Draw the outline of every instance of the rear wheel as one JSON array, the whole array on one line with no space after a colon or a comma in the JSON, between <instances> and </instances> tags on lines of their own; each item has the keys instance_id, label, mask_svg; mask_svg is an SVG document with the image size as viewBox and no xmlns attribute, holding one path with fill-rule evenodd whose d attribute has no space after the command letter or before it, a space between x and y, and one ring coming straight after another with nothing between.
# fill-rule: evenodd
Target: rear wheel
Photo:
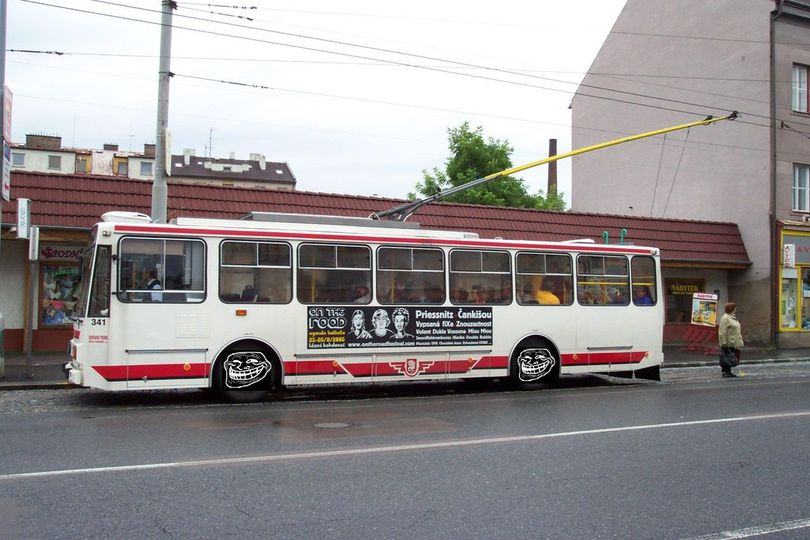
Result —
<instances>
[{"instance_id":1,"label":"rear wheel","mask_svg":"<svg viewBox=\"0 0 810 540\"><path fill-rule=\"evenodd\" d=\"M559 377L559 358L555 348L547 340L537 339L532 339L521 343L512 356L510 371L512 382L520 387L529 387L541 383L556 383Z\"/></svg>"},{"instance_id":2,"label":"rear wheel","mask_svg":"<svg viewBox=\"0 0 810 540\"><path fill-rule=\"evenodd\" d=\"M213 374L213 388L225 399L232 402L254 402L263 400L274 387L274 383L280 376L279 367L274 354L265 347L250 343L245 343L231 347L222 353L215 364Z\"/></svg>"}]
</instances>

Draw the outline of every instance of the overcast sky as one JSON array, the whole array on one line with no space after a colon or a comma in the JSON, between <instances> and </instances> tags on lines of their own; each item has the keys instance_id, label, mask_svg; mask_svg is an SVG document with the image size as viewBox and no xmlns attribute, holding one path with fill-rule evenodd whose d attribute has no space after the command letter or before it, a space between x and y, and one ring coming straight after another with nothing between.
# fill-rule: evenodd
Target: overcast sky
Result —
<instances>
[{"instance_id":1,"label":"overcast sky","mask_svg":"<svg viewBox=\"0 0 810 540\"><path fill-rule=\"evenodd\" d=\"M169 126L175 155L189 147L206 156L210 135L214 157L248 158L250 153L264 153L268 160L287 161L297 178L299 190L404 197L422 177L421 170L443 165L448 156L447 129L464 121L483 126L485 135L510 140L515 165L547 156L548 138L557 138L560 153L571 148L569 99L625 3L621 0L443 2L415 0L405 3L361 1L330 2L323 0L275 1L210 0L211 4L257 6L249 11L207 6L208 2L178 2L173 30ZM27 132L62 135L63 145L98 149L106 142L119 144L122 150L138 150L155 141L159 26L13 0L9 1L7 48L83 53L58 56L7 52L6 83L14 94L12 139L22 143ZM159 23L160 0L119 0L151 11L130 9L92 0L40 0L44 3ZM546 188L546 167L522 173L532 191ZM560 163L560 186L570 205L570 163ZM196 80L187 76L220 79L269 87L260 89ZM474 67L463 67L452 61L526 73L522 76ZM335 41L407 53L400 54L340 44ZM253 21L213 14L208 11L253 17ZM392 64L388 61L425 66L431 70ZM279 34L283 31L333 42ZM356 55L342 56L298 47ZM191 31L180 27L219 33L223 35Z\"/></svg>"}]
</instances>

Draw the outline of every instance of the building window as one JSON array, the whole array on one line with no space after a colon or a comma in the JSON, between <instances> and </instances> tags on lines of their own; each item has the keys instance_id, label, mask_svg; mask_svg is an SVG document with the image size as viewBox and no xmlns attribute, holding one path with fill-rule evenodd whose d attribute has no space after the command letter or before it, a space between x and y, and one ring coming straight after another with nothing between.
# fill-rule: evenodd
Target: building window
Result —
<instances>
[{"instance_id":1,"label":"building window","mask_svg":"<svg viewBox=\"0 0 810 540\"><path fill-rule=\"evenodd\" d=\"M61 170L61 156L57 155L48 155L48 169L53 170Z\"/></svg>"},{"instance_id":2,"label":"building window","mask_svg":"<svg viewBox=\"0 0 810 540\"><path fill-rule=\"evenodd\" d=\"M805 212L810 211L810 166L806 165L794 164L793 187L793 202L792 206L794 211L800 211Z\"/></svg>"},{"instance_id":3,"label":"building window","mask_svg":"<svg viewBox=\"0 0 810 540\"><path fill-rule=\"evenodd\" d=\"M128 162L122 160L117 163L116 168L116 174L124 176L128 175Z\"/></svg>"},{"instance_id":4,"label":"building window","mask_svg":"<svg viewBox=\"0 0 810 540\"><path fill-rule=\"evenodd\" d=\"M153 167L153 163L151 162L147 162L143 161L141 162L140 163L140 175L143 176L150 176L154 173L152 171Z\"/></svg>"},{"instance_id":5,"label":"building window","mask_svg":"<svg viewBox=\"0 0 810 540\"><path fill-rule=\"evenodd\" d=\"M76 171L78 173L85 173L89 172L89 160L84 157L77 158Z\"/></svg>"},{"instance_id":6,"label":"building window","mask_svg":"<svg viewBox=\"0 0 810 540\"><path fill-rule=\"evenodd\" d=\"M12 166L17 167L23 167L25 164L25 154L20 152L12 152Z\"/></svg>"},{"instance_id":7,"label":"building window","mask_svg":"<svg viewBox=\"0 0 810 540\"><path fill-rule=\"evenodd\" d=\"M690 321L693 296L694 293L705 292L705 280L699 279L673 278L665 280L666 298L666 323L681 323L688 324Z\"/></svg>"},{"instance_id":8,"label":"building window","mask_svg":"<svg viewBox=\"0 0 810 540\"><path fill-rule=\"evenodd\" d=\"M793 66L792 104L792 109L797 112L808 113L808 89L807 85L808 73L808 66L795 64Z\"/></svg>"}]
</instances>

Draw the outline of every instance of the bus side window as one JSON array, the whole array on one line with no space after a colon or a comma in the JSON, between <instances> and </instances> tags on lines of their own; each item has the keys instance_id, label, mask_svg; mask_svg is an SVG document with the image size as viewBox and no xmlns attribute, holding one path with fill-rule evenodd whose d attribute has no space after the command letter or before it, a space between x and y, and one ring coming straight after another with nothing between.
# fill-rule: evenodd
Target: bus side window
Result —
<instances>
[{"instance_id":1,"label":"bus side window","mask_svg":"<svg viewBox=\"0 0 810 540\"><path fill-rule=\"evenodd\" d=\"M371 251L368 246L323 244L299 244L297 274L298 278L297 291L298 300L303 303L370 303L370 295L364 291L371 291Z\"/></svg>"},{"instance_id":2,"label":"bus side window","mask_svg":"<svg viewBox=\"0 0 810 540\"><path fill-rule=\"evenodd\" d=\"M382 304L405 304L410 303L441 304L445 301L444 254L441 249L431 248L408 248L383 246L377 250L377 300Z\"/></svg>"},{"instance_id":3,"label":"bus side window","mask_svg":"<svg viewBox=\"0 0 810 540\"><path fill-rule=\"evenodd\" d=\"M291 247L285 243L265 242L223 241L220 248L219 296L221 301L227 303L289 303L292 299L292 278Z\"/></svg>"},{"instance_id":4,"label":"bus side window","mask_svg":"<svg viewBox=\"0 0 810 540\"><path fill-rule=\"evenodd\" d=\"M449 276L450 290L456 292L451 299L453 304L504 305L512 303L511 255L507 252L456 249L450 252L450 271Z\"/></svg>"},{"instance_id":5,"label":"bus side window","mask_svg":"<svg viewBox=\"0 0 810 540\"><path fill-rule=\"evenodd\" d=\"M118 299L123 302L182 303L199 303L205 299L205 243L201 240L125 237L120 242L118 272L119 276Z\"/></svg>"},{"instance_id":6,"label":"bus side window","mask_svg":"<svg viewBox=\"0 0 810 540\"><path fill-rule=\"evenodd\" d=\"M577 292L578 302L583 305L600 305L604 304L619 305L630 305L628 259L623 256L579 255L577 259Z\"/></svg>"},{"instance_id":7,"label":"bus side window","mask_svg":"<svg viewBox=\"0 0 810 540\"><path fill-rule=\"evenodd\" d=\"M631 261L632 291L633 289L633 304L641 306L655 305L657 302L657 285L654 258L646 256L635 256Z\"/></svg>"},{"instance_id":8,"label":"bus side window","mask_svg":"<svg viewBox=\"0 0 810 540\"><path fill-rule=\"evenodd\" d=\"M573 303L573 278L571 257L566 254L553 254L520 252L516 257L516 286L518 303L525 305L569 305Z\"/></svg>"}]
</instances>

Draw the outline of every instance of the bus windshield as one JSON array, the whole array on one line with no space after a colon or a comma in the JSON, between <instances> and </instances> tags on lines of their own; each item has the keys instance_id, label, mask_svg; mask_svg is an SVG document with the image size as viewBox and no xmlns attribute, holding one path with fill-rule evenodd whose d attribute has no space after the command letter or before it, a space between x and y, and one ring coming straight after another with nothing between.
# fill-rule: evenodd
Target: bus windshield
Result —
<instances>
[{"instance_id":1,"label":"bus windshield","mask_svg":"<svg viewBox=\"0 0 810 540\"><path fill-rule=\"evenodd\" d=\"M75 312L75 317L107 317L109 313L110 279L110 246L97 246L92 245L84 251L82 258L81 289L79 308ZM95 257L95 267L92 263Z\"/></svg>"}]
</instances>

